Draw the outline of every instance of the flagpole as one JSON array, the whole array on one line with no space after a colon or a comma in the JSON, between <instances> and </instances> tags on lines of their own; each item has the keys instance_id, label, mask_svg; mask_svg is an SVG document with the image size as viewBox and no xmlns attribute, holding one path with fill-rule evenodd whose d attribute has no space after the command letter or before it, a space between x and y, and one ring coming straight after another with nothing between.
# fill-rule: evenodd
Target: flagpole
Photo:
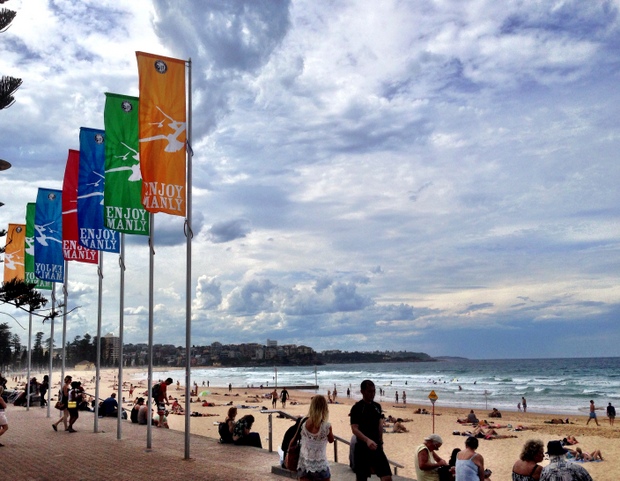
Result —
<instances>
[{"instance_id":1,"label":"flagpole","mask_svg":"<svg viewBox=\"0 0 620 481\"><path fill-rule=\"evenodd\" d=\"M190 404L189 406L191 383L191 306L192 294L191 290L192 260L192 239L193 235L192 226L192 158L193 152L191 147L192 143L192 68L191 58L187 60L188 76L187 148L186 150L187 158L187 179L186 202L186 226L185 230L186 240L186 344L185 414L185 454L184 459L190 459Z\"/></svg>"},{"instance_id":2,"label":"flagpole","mask_svg":"<svg viewBox=\"0 0 620 481\"><path fill-rule=\"evenodd\" d=\"M31 346L32 342L32 312L30 309L29 314L29 320L28 343L28 360L27 371L26 394L27 395L26 402L26 406L28 412L30 403L30 380L31 372L32 350Z\"/></svg>"},{"instance_id":3,"label":"flagpole","mask_svg":"<svg viewBox=\"0 0 620 481\"><path fill-rule=\"evenodd\" d=\"M62 342L62 359L61 376L61 380L64 380L65 375L66 363L66 326L67 314L68 292L67 286L68 284L68 279L69 265L67 259L64 262L64 272L65 274L63 286L63 319ZM51 389L51 383L50 386Z\"/></svg>"},{"instance_id":4,"label":"flagpole","mask_svg":"<svg viewBox=\"0 0 620 481\"><path fill-rule=\"evenodd\" d=\"M96 368L95 391L94 420L94 433L98 432L99 397L100 377L101 351L101 335L102 313L103 268L103 251L99 251L99 262L97 271L98 273L98 301L97 324Z\"/></svg>"},{"instance_id":5,"label":"flagpole","mask_svg":"<svg viewBox=\"0 0 620 481\"><path fill-rule=\"evenodd\" d=\"M55 311L56 303L55 291L56 289L56 284L54 281L52 289L52 306L51 325L50 330L49 353L49 368L48 391L48 398L51 399L49 393L53 384L52 381L53 359L54 328ZM47 412L46 417L49 418L51 417L50 406L51 402L47 402ZM44 400L41 398L40 403Z\"/></svg>"},{"instance_id":6,"label":"flagpole","mask_svg":"<svg viewBox=\"0 0 620 481\"><path fill-rule=\"evenodd\" d=\"M153 316L154 304L153 300L154 284L154 232L154 214L149 212L150 222L149 249L149 293L148 346L148 384L147 389L148 393L147 428L147 449L151 450L152 444L152 405L153 359Z\"/></svg>"},{"instance_id":7,"label":"flagpole","mask_svg":"<svg viewBox=\"0 0 620 481\"><path fill-rule=\"evenodd\" d=\"M118 384L118 392L117 396L118 400L117 421L117 439L121 441L122 435L122 418L123 406L122 398L123 368L124 318L124 292L125 270L124 258L125 252L124 239L125 241L125 233L120 233L120 254L119 258L120 276L120 294L119 317L119 351Z\"/></svg>"}]
</instances>

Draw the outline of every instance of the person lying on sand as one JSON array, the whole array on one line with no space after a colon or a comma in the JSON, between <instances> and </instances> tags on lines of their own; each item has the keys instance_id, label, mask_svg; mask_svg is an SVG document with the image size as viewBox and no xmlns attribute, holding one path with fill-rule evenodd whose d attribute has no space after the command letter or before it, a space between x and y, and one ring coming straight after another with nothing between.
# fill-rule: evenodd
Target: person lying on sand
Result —
<instances>
[{"instance_id":1,"label":"person lying on sand","mask_svg":"<svg viewBox=\"0 0 620 481\"><path fill-rule=\"evenodd\" d=\"M564 446L567 445L573 445L578 444L578 440L573 436L571 435L566 436L568 437L563 438L562 443Z\"/></svg>"},{"instance_id":2,"label":"person lying on sand","mask_svg":"<svg viewBox=\"0 0 620 481\"><path fill-rule=\"evenodd\" d=\"M602 455L600 450L595 450L590 453L585 452L579 447L576 448L575 460L578 461L590 462L593 461L603 461Z\"/></svg>"},{"instance_id":3,"label":"person lying on sand","mask_svg":"<svg viewBox=\"0 0 620 481\"><path fill-rule=\"evenodd\" d=\"M555 418L548 421L544 421L544 423L551 424L570 424L569 419L567 418L564 420L559 418Z\"/></svg>"},{"instance_id":4,"label":"person lying on sand","mask_svg":"<svg viewBox=\"0 0 620 481\"><path fill-rule=\"evenodd\" d=\"M485 431L483 427L478 427L473 431L472 436L489 440L498 439L516 438L516 435L501 435L497 433L494 429L489 429Z\"/></svg>"}]
</instances>

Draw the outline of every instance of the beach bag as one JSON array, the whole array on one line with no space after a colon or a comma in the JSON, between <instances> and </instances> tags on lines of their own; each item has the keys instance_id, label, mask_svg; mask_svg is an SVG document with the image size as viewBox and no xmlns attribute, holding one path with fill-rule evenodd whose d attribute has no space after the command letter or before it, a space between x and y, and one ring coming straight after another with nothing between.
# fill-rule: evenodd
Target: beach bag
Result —
<instances>
[{"instance_id":1,"label":"beach bag","mask_svg":"<svg viewBox=\"0 0 620 481\"><path fill-rule=\"evenodd\" d=\"M68 409L76 409L77 407L77 402L75 401L68 401L68 406L67 404Z\"/></svg>"},{"instance_id":2,"label":"beach bag","mask_svg":"<svg viewBox=\"0 0 620 481\"><path fill-rule=\"evenodd\" d=\"M160 395L161 387L160 383L156 383L158 384L153 385L151 392L152 399L155 401L157 401Z\"/></svg>"},{"instance_id":3,"label":"beach bag","mask_svg":"<svg viewBox=\"0 0 620 481\"><path fill-rule=\"evenodd\" d=\"M59 410L63 410L65 409L65 405L59 400L60 401L57 401L54 407Z\"/></svg>"},{"instance_id":4,"label":"beach bag","mask_svg":"<svg viewBox=\"0 0 620 481\"><path fill-rule=\"evenodd\" d=\"M308 418L304 418L300 423L295 434L288 447L284 463L285 468L292 471L297 471L298 466L301 443L301 438L300 431L301 427Z\"/></svg>"}]
</instances>

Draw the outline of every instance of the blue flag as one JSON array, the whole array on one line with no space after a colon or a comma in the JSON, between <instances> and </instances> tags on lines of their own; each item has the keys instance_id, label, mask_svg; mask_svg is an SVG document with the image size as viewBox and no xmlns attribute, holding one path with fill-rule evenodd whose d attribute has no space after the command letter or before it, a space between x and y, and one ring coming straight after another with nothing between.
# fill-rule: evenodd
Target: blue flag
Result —
<instances>
[{"instance_id":1,"label":"blue flag","mask_svg":"<svg viewBox=\"0 0 620 481\"><path fill-rule=\"evenodd\" d=\"M38 188L35 212L35 247L34 251L35 269L35 275L40 279L52 282L64 283L64 261L62 249L62 215L61 190Z\"/></svg>"},{"instance_id":2,"label":"blue flag","mask_svg":"<svg viewBox=\"0 0 620 481\"><path fill-rule=\"evenodd\" d=\"M79 238L80 243L85 247L96 250L118 253L120 249L119 240L119 233L104 227L104 206L105 154L105 131L81 127L80 132L80 152L79 175L77 199Z\"/></svg>"}]
</instances>

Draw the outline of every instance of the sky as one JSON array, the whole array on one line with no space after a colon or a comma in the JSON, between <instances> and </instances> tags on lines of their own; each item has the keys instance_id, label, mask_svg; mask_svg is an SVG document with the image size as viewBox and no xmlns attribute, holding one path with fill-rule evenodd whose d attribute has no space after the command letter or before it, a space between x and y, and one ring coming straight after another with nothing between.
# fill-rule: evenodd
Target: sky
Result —
<instances>
[{"instance_id":1,"label":"sky","mask_svg":"<svg viewBox=\"0 0 620 481\"><path fill-rule=\"evenodd\" d=\"M79 127L103 128L104 92L138 95L137 50L191 61L193 178L191 313L191 344L265 342L306 345L318 350L403 350L475 358L618 356L620 341L620 166L620 1L544 0L435 0L370 2L366 0L223 0L216 2L184 0L8 0L3 6L18 12L10 28L0 35L0 73L24 79L13 106L0 112L0 157L13 165L0 175L0 225L23 221L26 203L35 201L38 187L61 188L68 149L78 149ZM185 346L186 243L181 216L155 215L154 342ZM145 237L126 236L124 342L148 342L148 245ZM95 266L71 262L69 269L67 339L97 331L98 279ZM102 334L119 332L119 272L117 254L104 254ZM0 308L27 326L27 317L6 304ZM28 335L8 316L0 316L24 341ZM49 323L33 328L49 333ZM62 342L57 322L55 341Z\"/></svg>"}]
</instances>

